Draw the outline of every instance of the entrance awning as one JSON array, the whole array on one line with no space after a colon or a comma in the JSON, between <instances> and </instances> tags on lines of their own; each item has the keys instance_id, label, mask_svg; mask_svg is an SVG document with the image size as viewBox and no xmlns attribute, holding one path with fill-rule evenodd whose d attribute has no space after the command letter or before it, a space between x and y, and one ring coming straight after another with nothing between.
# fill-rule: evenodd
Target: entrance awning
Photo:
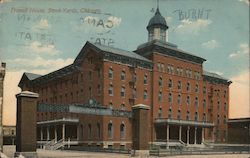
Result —
<instances>
[{"instance_id":1,"label":"entrance awning","mask_svg":"<svg viewBox=\"0 0 250 158\"><path fill-rule=\"evenodd\" d=\"M214 123L208 122L197 121L189 120L179 120L175 119L161 118L156 118L155 120L155 124L163 124L176 125L191 126L209 127L213 127L214 125Z\"/></svg>"}]
</instances>

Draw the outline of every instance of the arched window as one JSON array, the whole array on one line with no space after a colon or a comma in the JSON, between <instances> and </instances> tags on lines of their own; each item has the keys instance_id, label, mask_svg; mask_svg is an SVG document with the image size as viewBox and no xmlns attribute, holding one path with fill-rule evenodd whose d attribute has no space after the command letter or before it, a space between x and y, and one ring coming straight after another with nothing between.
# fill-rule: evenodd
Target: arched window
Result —
<instances>
[{"instance_id":1,"label":"arched window","mask_svg":"<svg viewBox=\"0 0 250 158\"><path fill-rule=\"evenodd\" d=\"M180 121L181 117L181 110L178 110L178 114L177 117Z\"/></svg>"},{"instance_id":2,"label":"arched window","mask_svg":"<svg viewBox=\"0 0 250 158\"><path fill-rule=\"evenodd\" d=\"M121 97L125 97L125 87L121 87Z\"/></svg>"},{"instance_id":3,"label":"arched window","mask_svg":"<svg viewBox=\"0 0 250 158\"><path fill-rule=\"evenodd\" d=\"M113 85L111 83L109 86L109 90L108 91L110 96L113 96Z\"/></svg>"},{"instance_id":4,"label":"arched window","mask_svg":"<svg viewBox=\"0 0 250 158\"><path fill-rule=\"evenodd\" d=\"M113 69L111 67L109 70L109 74L108 74L110 79L113 79Z\"/></svg>"},{"instance_id":5,"label":"arched window","mask_svg":"<svg viewBox=\"0 0 250 158\"><path fill-rule=\"evenodd\" d=\"M148 95L147 90L144 90L144 99L145 101L148 97Z\"/></svg>"},{"instance_id":6,"label":"arched window","mask_svg":"<svg viewBox=\"0 0 250 158\"><path fill-rule=\"evenodd\" d=\"M109 123L108 126L108 138L112 139L113 137L113 127L112 123Z\"/></svg>"},{"instance_id":7,"label":"arched window","mask_svg":"<svg viewBox=\"0 0 250 158\"><path fill-rule=\"evenodd\" d=\"M186 118L186 120L189 120L190 118L190 113L191 112L187 111Z\"/></svg>"},{"instance_id":8,"label":"arched window","mask_svg":"<svg viewBox=\"0 0 250 158\"><path fill-rule=\"evenodd\" d=\"M114 108L112 102L109 103L109 108L112 109Z\"/></svg>"},{"instance_id":9,"label":"arched window","mask_svg":"<svg viewBox=\"0 0 250 158\"><path fill-rule=\"evenodd\" d=\"M100 138L101 136L101 132L100 125L101 124L97 123L97 138Z\"/></svg>"},{"instance_id":10,"label":"arched window","mask_svg":"<svg viewBox=\"0 0 250 158\"><path fill-rule=\"evenodd\" d=\"M158 115L159 118L163 117L162 116L162 108L159 108Z\"/></svg>"},{"instance_id":11,"label":"arched window","mask_svg":"<svg viewBox=\"0 0 250 158\"><path fill-rule=\"evenodd\" d=\"M91 138L92 128L91 129L91 124L88 124L88 138Z\"/></svg>"},{"instance_id":12,"label":"arched window","mask_svg":"<svg viewBox=\"0 0 250 158\"><path fill-rule=\"evenodd\" d=\"M169 93L168 100L168 102L172 103L173 101L172 93Z\"/></svg>"},{"instance_id":13,"label":"arched window","mask_svg":"<svg viewBox=\"0 0 250 158\"><path fill-rule=\"evenodd\" d=\"M195 121L198 121L198 112L195 112L195 119L194 117Z\"/></svg>"},{"instance_id":14,"label":"arched window","mask_svg":"<svg viewBox=\"0 0 250 158\"><path fill-rule=\"evenodd\" d=\"M144 84L147 84L148 83L147 79L147 75L144 75Z\"/></svg>"},{"instance_id":15,"label":"arched window","mask_svg":"<svg viewBox=\"0 0 250 158\"><path fill-rule=\"evenodd\" d=\"M190 105L191 100L190 102L190 96L187 96L187 105Z\"/></svg>"},{"instance_id":16,"label":"arched window","mask_svg":"<svg viewBox=\"0 0 250 158\"><path fill-rule=\"evenodd\" d=\"M162 86L162 81L163 83L162 77L159 77L159 86Z\"/></svg>"},{"instance_id":17,"label":"arched window","mask_svg":"<svg viewBox=\"0 0 250 158\"><path fill-rule=\"evenodd\" d=\"M181 94L178 94L178 98L177 99L178 105L181 105Z\"/></svg>"},{"instance_id":18,"label":"arched window","mask_svg":"<svg viewBox=\"0 0 250 158\"><path fill-rule=\"evenodd\" d=\"M123 139L125 138L125 125L122 123L120 126L120 138Z\"/></svg>"},{"instance_id":19,"label":"arched window","mask_svg":"<svg viewBox=\"0 0 250 158\"><path fill-rule=\"evenodd\" d=\"M161 90L158 94L158 100L161 101L162 101L162 94Z\"/></svg>"},{"instance_id":20,"label":"arched window","mask_svg":"<svg viewBox=\"0 0 250 158\"><path fill-rule=\"evenodd\" d=\"M121 76L121 80L125 80L126 73L124 72L126 71L122 71Z\"/></svg>"},{"instance_id":21,"label":"arched window","mask_svg":"<svg viewBox=\"0 0 250 158\"><path fill-rule=\"evenodd\" d=\"M172 110L170 106L168 114L168 118L171 119L172 117Z\"/></svg>"}]
</instances>

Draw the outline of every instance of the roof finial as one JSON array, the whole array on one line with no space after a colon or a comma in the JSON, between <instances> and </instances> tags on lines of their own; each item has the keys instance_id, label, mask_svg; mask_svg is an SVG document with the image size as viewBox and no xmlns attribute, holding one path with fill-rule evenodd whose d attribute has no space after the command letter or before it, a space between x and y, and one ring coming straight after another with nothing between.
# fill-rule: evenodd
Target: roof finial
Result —
<instances>
[{"instance_id":1,"label":"roof finial","mask_svg":"<svg viewBox=\"0 0 250 158\"><path fill-rule=\"evenodd\" d=\"M159 0L157 0L157 9L159 9Z\"/></svg>"}]
</instances>

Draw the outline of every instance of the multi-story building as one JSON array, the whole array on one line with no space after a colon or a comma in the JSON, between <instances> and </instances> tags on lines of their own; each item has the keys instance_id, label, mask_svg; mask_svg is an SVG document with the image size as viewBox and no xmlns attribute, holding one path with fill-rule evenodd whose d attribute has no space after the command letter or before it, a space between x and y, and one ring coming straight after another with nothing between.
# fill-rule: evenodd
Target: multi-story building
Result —
<instances>
[{"instance_id":1,"label":"multi-story building","mask_svg":"<svg viewBox=\"0 0 250 158\"><path fill-rule=\"evenodd\" d=\"M3 95L4 83L5 71L6 67L6 63L2 63L0 60L0 153L3 149L3 120L2 122L3 118L2 120L3 116L2 118L3 114Z\"/></svg>"},{"instance_id":2,"label":"multi-story building","mask_svg":"<svg viewBox=\"0 0 250 158\"><path fill-rule=\"evenodd\" d=\"M145 105L149 107L149 116L147 122L147 129L145 132L148 140L148 144L162 144L168 146L172 142L184 144L202 144L204 140L222 142L226 140L227 134L227 125L229 101L229 89L230 81L214 73L205 72L202 65L205 59L179 49L176 45L168 42L167 31L168 27L164 18L157 8L156 14L150 20L147 27L148 33L148 42L140 45L136 50L132 52L89 42L86 43L72 64L63 68L43 76L29 73L24 73L19 85L23 91L33 91L39 94L37 117L37 139L41 141L48 141L53 139L60 140L70 139L78 144L93 146L123 148L132 148L134 137L139 137L135 133L136 126L142 126L135 123L131 107Z\"/></svg>"}]
</instances>

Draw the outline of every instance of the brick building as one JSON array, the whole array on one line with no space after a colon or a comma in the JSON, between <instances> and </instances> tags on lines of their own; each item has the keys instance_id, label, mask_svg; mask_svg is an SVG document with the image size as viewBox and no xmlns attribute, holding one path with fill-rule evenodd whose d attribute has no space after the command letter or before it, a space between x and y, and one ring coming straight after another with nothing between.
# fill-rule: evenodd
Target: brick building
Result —
<instances>
[{"instance_id":1,"label":"brick building","mask_svg":"<svg viewBox=\"0 0 250 158\"><path fill-rule=\"evenodd\" d=\"M228 121L228 141L229 143L242 144L250 144L250 117L246 118L244 118L230 119Z\"/></svg>"},{"instance_id":2,"label":"brick building","mask_svg":"<svg viewBox=\"0 0 250 158\"><path fill-rule=\"evenodd\" d=\"M3 118L2 120L3 116L2 118L3 114L3 95L4 83L5 71L6 67L6 63L2 63L0 60L0 153L3 149L3 120L2 122Z\"/></svg>"},{"instance_id":3,"label":"brick building","mask_svg":"<svg viewBox=\"0 0 250 158\"><path fill-rule=\"evenodd\" d=\"M144 137L148 145L152 144L165 146L181 144L202 144L203 141L211 141L224 142L227 138L227 125L229 101L229 89L230 81L214 73L210 73L203 70L202 63L207 60L179 49L176 45L168 42L167 23L158 8L156 13L150 20L147 27L148 33L148 42L140 45L136 50L132 52L97 44L86 42L82 49L72 64L63 68L43 76L29 73L24 73L18 86L24 91L31 91L39 93L37 117L37 139L41 144L53 139L54 145L69 139L72 144L88 146L96 146L106 148L131 148L135 143L137 137ZM140 116L140 113L134 113L133 108L139 107L145 107L148 111L143 114L145 120L140 123L133 117ZM141 128L148 129L142 132L136 129Z\"/></svg>"}]
</instances>

